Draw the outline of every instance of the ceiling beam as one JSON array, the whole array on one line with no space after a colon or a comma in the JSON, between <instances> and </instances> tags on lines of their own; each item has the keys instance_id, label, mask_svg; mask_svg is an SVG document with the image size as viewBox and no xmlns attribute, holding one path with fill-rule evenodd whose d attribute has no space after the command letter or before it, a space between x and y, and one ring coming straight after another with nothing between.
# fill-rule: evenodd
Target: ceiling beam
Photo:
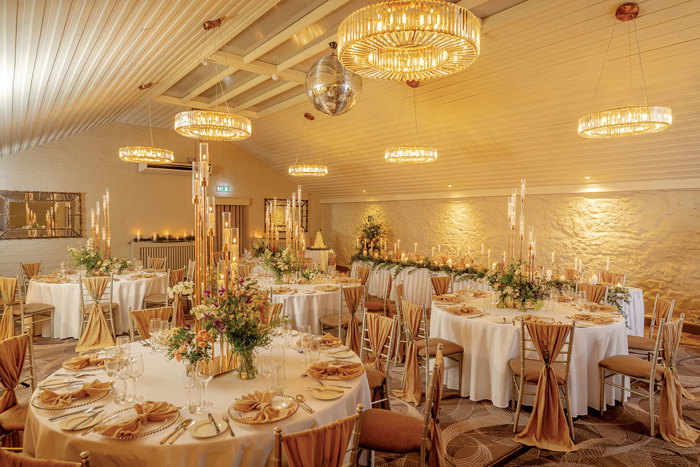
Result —
<instances>
[{"instance_id":1,"label":"ceiling beam","mask_svg":"<svg viewBox=\"0 0 700 467\"><path fill-rule=\"evenodd\" d=\"M235 112L243 111L245 109L271 98L282 93L299 85L300 84L292 82L288 82L259 95L248 100L236 106L234 109Z\"/></svg>"},{"instance_id":2,"label":"ceiling beam","mask_svg":"<svg viewBox=\"0 0 700 467\"><path fill-rule=\"evenodd\" d=\"M244 57L221 51L219 51L207 57L207 60L221 65L234 67L241 70L268 76L269 77L276 75L283 80L303 84L305 81L306 74L295 70L286 70L282 72L278 72L276 65L256 60L249 63L244 62Z\"/></svg>"},{"instance_id":3,"label":"ceiling beam","mask_svg":"<svg viewBox=\"0 0 700 467\"><path fill-rule=\"evenodd\" d=\"M324 3L294 23L275 35L253 50L244 56L244 63L251 63L266 53L280 45L291 38L295 34L325 17L348 2L350 0L329 0Z\"/></svg>"},{"instance_id":4,"label":"ceiling beam","mask_svg":"<svg viewBox=\"0 0 700 467\"><path fill-rule=\"evenodd\" d=\"M187 102L200 95L204 92L212 87L228 76L234 73L237 69L233 67L226 67L224 70L218 73L214 76L203 82L191 90L181 99L183 103Z\"/></svg>"},{"instance_id":5,"label":"ceiling beam","mask_svg":"<svg viewBox=\"0 0 700 467\"><path fill-rule=\"evenodd\" d=\"M264 75L260 75L246 82L241 85L234 88L225 93L224 96L219 97L214 100L210 102L209 106L214 107L225 101L229 100L238 95L253 88L258 85L263 83L269 80L270 78Z\"/></svg>"},{"instance_id":6,"label":"ceiling beam","mask_svg":"<svg viewBox=\"0 0 700 467\"><path fill-rule=\"evenodd\" d=\"M225 112L230 112L234 110L224 106L218 106L214 108L210 108L208 104L196 101L189 101L183 104L179 98L162 95L154 99L158 102L181 106L191 108L203 110L209 110ZM237 111L238 114L251 118L258 118L259 116L257 112L245 111Z\"/></svg>"},{"instance_id":7,"label":"ceiling beam","mask_svg":"<svg viewBox=\"0 0 700 467\"><path fill-rule=\"evenodd\" d=\"M321 40L316 44L293 56L284 61L277 66L278 72L284 71L300 63L325 51L329 51L329 42L337 42L337 33L334 33Z\"/></svg>"},{"instance_id":8,"label":"ceiling beam","mask_svg":"<svg viewBox=\"0 0 700 467\"><path fill-rule=\"evenodd\" d=\"M202 55L207 56L215 52L219 47L233 39L280 2L282 0L259 0L246 16L239 18L225 18L216 34L211 34L202 46ZM201 62L201 57L191 57L193 58L183 60L181 64L171 73L169 78L158 83L154 86L153 95L160 96L198 66Z\"/></svg>"},{"instance_id":9,"label":"ceiling beam","mask_svg":"<svg viewBox=\"0 0 700 467\"><path fill-rule=\"evenodd\" d=\"M306 94L302 92L299 94L283 101L268 107L257 112L260 118L267 116L288 108L308 101Z\"/></svg>"}]
</instances>

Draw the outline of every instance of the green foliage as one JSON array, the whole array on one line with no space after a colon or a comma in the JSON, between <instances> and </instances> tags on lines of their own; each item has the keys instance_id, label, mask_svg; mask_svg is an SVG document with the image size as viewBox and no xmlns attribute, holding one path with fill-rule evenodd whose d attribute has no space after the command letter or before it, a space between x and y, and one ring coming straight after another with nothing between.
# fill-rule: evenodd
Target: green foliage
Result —
<instances>
[{"instance_id":1,"label":"green foliage","mask_svg":"<svg viewBox=\"0 0 700 467\"><path fill-rule=\"evenodd\" d=\"M608 290L607 299L607 303L611 305L616 306L620 314L624 317L627 327L630 328L627 315L624 311L623 307L623 303L629 304L631 295L628 288L616 286L611 286Z\"/></svg>"}]
</instances>

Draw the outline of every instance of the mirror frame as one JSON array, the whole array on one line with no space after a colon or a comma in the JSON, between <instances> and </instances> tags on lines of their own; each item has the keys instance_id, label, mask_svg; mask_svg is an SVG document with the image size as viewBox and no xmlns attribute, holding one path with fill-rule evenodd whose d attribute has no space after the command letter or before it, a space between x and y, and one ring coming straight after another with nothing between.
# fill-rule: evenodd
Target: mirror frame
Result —
<instances>
[{"instance_id":1,"label":"mirror frame","mask_svg":"<svg viewBox=\"0 0 700 467\"><path fill-rule=\"evenodd\" d=\"M9 228L9 219L5 222L8 228L0 231L0 241L5 240L29 240L46 239L69 238L83 238L82 193L76 192L63 192L24 190L0 190L0 218L5 217L9 217L10 211L9 203L11 200L5 195L16 194L20 194L23 198L29 193L40 198L46 197L45 201L52 201L52 197L56 195L73 195L71 202L78 201L77 212L71 217L77 222L70 228L74 235L62 235L15 237L4 237L3 235L9 231L17 231L21 229ZM3 224L0 220L0 230ZM47 229L33 229L44 231Z\"/></svg>"}]
</instances>

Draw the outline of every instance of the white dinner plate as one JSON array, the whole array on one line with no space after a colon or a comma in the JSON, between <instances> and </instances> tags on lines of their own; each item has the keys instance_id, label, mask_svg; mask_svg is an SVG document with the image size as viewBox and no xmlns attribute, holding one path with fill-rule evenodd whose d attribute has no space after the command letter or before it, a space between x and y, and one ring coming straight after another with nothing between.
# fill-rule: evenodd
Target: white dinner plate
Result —
<instances>
[{"instance_id":1,"label":"white dinner plate","mask_svg":"<svg viewBox=\"0 0 700 467\"><path fill-rule=\"evenodd\" d=\"M98 415L90 420L81 424L76 428L72 428L76 425L82 420L86 420L93 415L89 413L84 413L82 414L78 414L62 419L59 423L59 427L66 431L77 431L86 429L94 426L101 422L103 418L102 414Z\"/></svg>"},{"instance_id":2,"label":"white dinner plate","mask_svg":"<svg viewBox=\"0 0 700 467\"><path fill-rule=\"evenodd\" d=\"M208 419L198 421L193 425L188 430L191 436L195 438L209 438L217 436L223 433L229 429L224 422L214 417L216 423L219 430L218 434Z\"/></svg>"},{"instance_id":3,"label":"white dinner plate","mask_svg":"<svg viewBox=\"0 0 700 467\"><path fill-rule=\"evenodd\" d=\"M343 359L350 358L356 355L353 351L349 349L346 349L342 352L338 352L334 353L330 352L327 352L330 357Z\"/></svg>"},{"instance_id":4,"label":"white dinner plate","mask_svg":"<svg viewBox=\"0 0 700 467\"><path fill-rule=\"evenodd\" d=\"M333 400L342 397L346 392L342 390L336 391L313 389L311 391L314 398L321 400Z\"/></svg>"},{"instance_id":5,"label":"white dinner plate","mask_svg":"<svg viewBox=\"0 0 700 467\"><path fill-rule=\"evenodd\" d=\"M70 384L77 381L70 377L49 377L42 381L37 385L41 386L48 385L52 386L57 387L62 384Z\"/></svg>"}]
</instances>

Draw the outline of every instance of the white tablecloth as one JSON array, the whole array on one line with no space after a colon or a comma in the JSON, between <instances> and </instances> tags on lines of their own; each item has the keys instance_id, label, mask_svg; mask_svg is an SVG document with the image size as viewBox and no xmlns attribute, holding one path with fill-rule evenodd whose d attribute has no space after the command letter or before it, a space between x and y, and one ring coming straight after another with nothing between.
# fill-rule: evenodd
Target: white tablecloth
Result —
<instances>
[{"instance_id":1,"label":"white tablecloth","mask_svg":"<svg viewBox=\"0 0 700 467\"><path fill-rule=\"evenodd\" d=\"M321 284L274 284L268 280L259 280L260 285L267 288L288 287L296 289L299 293L281 294L272 294L272 301L276 303L284 303L284 313L290 316L293 320L293 324L296 330L302 325L311 325L312 332L315 334L320 334L320 326L319 319L324 316L333 314L337 316L340 305L340 292L319 292L314 289Z\"/></svg>"},{"instance_id":2,"label":"white tablecloth","mask_svg":"<svg viewBox=\"0 0 700 467\"><path fill-rule=\"evenodd\" d=\"M306 249L305 258L312 258L312 264L321 268L324 272L328 266L328 261L329 253L330 249L316 250Z\"/></svg>"},{"instance_id":3,"label":"white tablecloth","mask_svg":"<svg viewBox=\"0 0 700 467\"><path fill-rule=\"evenodd\" d=\"M505 408L510 404L512 379L508 360L520 356L520 325L511 324L513 319L524 314L516 310L492 309L486 316L471 318L452 314L443 310L439 304L433 303L430 325L430 336L443 338L464 346L464 361L462 371L462 395L474 401L490 400L495 406ZM627 343L625 321L621 319L613 324L587 327L577 325L574 336L573 351L570 367L569 387L572 416L587 415L589 406L598 409L600 400L599 383L600 378L598 362L606 357L627 354ZM565 317L579 312L569 305L559 304L554 312L536 312L532 314L553 317L557 320L570 321ZM608 385L605 399L609 405L615 400L623 400L622 391ZM452 369L446 376L448 387L458 388L457 371ZM469 303L483 310L484 299L471 299ZM499 324L494 321L501 321L504 316L507 324ZM525 402L531 405L532 401L526 398ZM619 377L616 384L622 384Z\"/></svg>"},{"instance_id":4,"label":"white tablecloth","mask_svg":"<svg viewBox=\"0 0 700 467\"><path fill-rule=\"evenodd\" d=\"M404 299L413 303L430 307L432 299L432 290L431 277L446 276L445 272L432 272L423 268L403 268L394 280L395 284L404 283ZM623 312L628 316L628 334L639 336L643 335L644 325L644 302L642 289L628 287L630 294L630 304L623 304ZM368 286L369 294L384 298L389 278L394 272L394 267L386 268L375 268L371 270ZM480 290L487 290L491 289L486 281L468 281L472 283L473 287ZM467 281L455 281L453 290L467 289ZM371 263L359 262L354 262L352 266L351 275L356 278L356 269L358 264L365 265L371 267ZM395 300L395 294L392 287L391 300Z\"/></svg>"},{"instance_id":5,"label":"white tablecloth","mask_svg":"<svg viewBox=\"0 0 700 467\"><path fill-rule=\"evenodd\" d=\"M173 445L158 443L169 430L138 439L122 441L107 439L93 432L85 437L58 428L58 422L48 422L47 418L61 411L41 411L30 406L24 438L24 450L37 457L70 460L79 459L79 452L86 450L90 451L92 464L102 467L114 466L181 467L200 466L264 466L269 460L273 447L273 428L278 425L287 433L300 431L324 425L355 413L357 402L369 409L371 401L366 375L341 383L351 387L341 398L331 401L321 401L313 398L307 387L319 385L312 377L302 378L303 366L303 355L289 349L286 353L286 383L284 392L291 395L303 394L315 413L310 414L300 408L292 417L279 423L254 427L231 422L236 438L224 433L217 437L201 440L193 438L187 432ZM137 392L148 400L158 401L166 400L177 406L185 406L184 367L181 363L166 360L162 353L156 354L138 344L132 344L132 350L144 355L145 372L138 381ZM261 377L243 382L232 372L214 378L209 385L206 398L215 404L203 413L191 415L186 408L181 410L182 417L198 420L206 419L206 411L219 416L241 395L258 390L266 390L270 384ZM115 405L110 394L99 402L105 404L104 413L109 414L126 406ZM99 371L96 376L104 381L107 375ZM320 358L328 359L324 351Z\"/></svg>"},{"instance_id":6,"label":"white tablecloth","mask_svg":"<svg viewBox=\"0 0 700 467\"><path fill-rule=\"evenodd\" d=\"M54 338L78 338L80 333L81 314L80 309L80 289L77 275L69 275L71 283L47 283L34 280L30 281L26 297L27 303L46 303L55 306L54 323ZM128 308L141 309L144 297L151 294L160 293L165 293L167 285L167 273L160 273L151 278L143 278L131 279L132 273L115 276L113 295L113 300L119 307L115 314L115 326L117 335L128 331L129 327L128 316ZM42 331L43 336L49 336L49 323L45 322Z\"/></svg>"}]
</instances>

